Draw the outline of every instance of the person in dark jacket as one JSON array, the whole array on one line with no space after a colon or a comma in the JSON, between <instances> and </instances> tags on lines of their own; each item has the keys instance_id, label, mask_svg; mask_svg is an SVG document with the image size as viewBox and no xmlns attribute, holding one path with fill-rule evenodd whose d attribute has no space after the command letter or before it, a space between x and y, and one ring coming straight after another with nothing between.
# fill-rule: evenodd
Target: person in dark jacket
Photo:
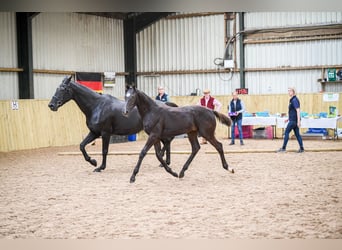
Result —
<instances>
[{"instance_id":1,"label":"person in dark jacket","mask_svg":"<svg viewBox=\"0 0 342 250\"><path fill-rule=\"evenodd\" d=\"M239 134L240 144L240 145L244 145L243 139L242 124L243 113L245 109L244 104L242 100L238 98L238 94L235 90L232 94L233 98L230 103L228 108L229 112L229 116L230 116L232 120L231 133L231 143L228 145L234 145L235 143L235 127L237 124Z\"/></svg>"},{"instance_id":2,"label":"person in dark jacket","mask_svg":"<svg viewBox=\"0 0 342 250\"><path fill-rule=\"evenodd\" d=\"M302 139L300 133L301 120L300 113L300 102L296 95L296 91L293 87L289 87L291 88L288 88L288 93L290 97L288 111L288 119L284 122L288 122L287 126L285 130L284 137L283 146L276 152L285 152L289 137L290 132L293 130L297 139L300 149L299 147L298 153L302 153L304 152L304 148Z\"/></svg>"},{"instance_id":3,"label":"person in dark jacket","mask_svg":"<svg viewBox=\"0 0 342 250\"><path fill-rule=\"evenodd\" d=\"M169 96L167 96L169 95L165 93L165 91L164 87L160 86L158 88L158 94L155 99L163 102L169 102L170 100Z\"/></svg>"}]
</instances>

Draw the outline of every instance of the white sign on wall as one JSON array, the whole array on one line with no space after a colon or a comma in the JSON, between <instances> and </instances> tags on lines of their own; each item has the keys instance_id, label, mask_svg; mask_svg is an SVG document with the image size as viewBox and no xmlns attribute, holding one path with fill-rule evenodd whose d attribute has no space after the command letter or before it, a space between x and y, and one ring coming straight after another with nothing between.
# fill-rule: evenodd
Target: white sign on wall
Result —
<instances>
[{"instance_id":1,"label":"white sign on wall","mask_svg":"<svg viewBox=\"0 0 342 250\"><path fill-rule=\"evenodd\" d=\"M323 101L326 102L335 102L339 100L339 94L337 93L324 93L323 96Z\"/></svg>"},{"instance_id":2,"label":"white sign on wall","mask_svg":"<svg viewBox=\"0 0 342 250\"><path fill-rule=\"evenodd\" d=\"M12 110L19 110L19 104L17 100L12 100L11 102L11 106Z\"/></svg>"}]
</instances>

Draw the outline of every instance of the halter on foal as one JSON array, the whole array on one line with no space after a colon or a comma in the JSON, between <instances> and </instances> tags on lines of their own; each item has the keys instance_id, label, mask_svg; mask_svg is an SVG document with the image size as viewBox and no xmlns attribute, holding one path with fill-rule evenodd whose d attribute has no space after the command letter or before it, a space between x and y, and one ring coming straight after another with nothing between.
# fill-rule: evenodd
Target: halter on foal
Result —
<instances>
[{"instance_id":1,"label":"halter on foal","mask_svg":"<svg viewBox=\"0 0 342 250\"><path fill-rule=\"evenodd\" d=\"M149 97L143 92L138 90L134 87L130 87L126 91L125 99L126 103L123 113L127 114L133 110L136 105L143 121L144 130L149 136L146 143L141 152L136 166L130 179L131 183L135 181L135 177L138 172L143 159L153 144L156 151L156 156L167 172L176 177L178 176L166 163L158 152L160 152L160 139L167 137L174 136L186 133L191 144L192 152L179 174L179 178L184 177L184 173L199 150L200 146L197 137L198 133L214 146L220 155L223 168L228 170L228 165L224 156L222 144L215 138L216 118L223 124L230 126L231 120L229 117L214 111L205 108L201 106L186 106L177 108L158 105ZM233 168L230 172L234 173Z\"/></svg>"}]
</instances>

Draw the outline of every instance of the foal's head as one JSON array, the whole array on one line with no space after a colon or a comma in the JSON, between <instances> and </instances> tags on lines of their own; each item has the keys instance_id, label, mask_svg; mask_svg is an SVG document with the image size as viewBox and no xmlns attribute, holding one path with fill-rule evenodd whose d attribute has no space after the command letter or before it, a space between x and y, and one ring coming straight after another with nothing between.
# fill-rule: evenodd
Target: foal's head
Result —
<instances>
[{"instance_id":1,"label":"foal's head","mask_svg":"<svg viewBox=\"0 0 342 250\"><path fill-rule=\"evenodd\" d=\"M67 102L72 99L72 91L70 87L70 83L72 76L68 77L65 77L60 85L56 90L56 91L51 100L48 106L52 111L57 111L59 107L66 103Z\"/></svg>"},{"instance_id":2,"label":"foal's head","mask_svg":"<svg viewBox=\"0 0 342 250\"><path fill-rule=\"evenodd\" d=\"M132 111L132 110L136 105L137 99L137 95L136 88L131 86L127 86L126 88L125 97L125 104L123 108L123 113L124 115L128 115L128 113Z\"/></svg>"}]
</instances>

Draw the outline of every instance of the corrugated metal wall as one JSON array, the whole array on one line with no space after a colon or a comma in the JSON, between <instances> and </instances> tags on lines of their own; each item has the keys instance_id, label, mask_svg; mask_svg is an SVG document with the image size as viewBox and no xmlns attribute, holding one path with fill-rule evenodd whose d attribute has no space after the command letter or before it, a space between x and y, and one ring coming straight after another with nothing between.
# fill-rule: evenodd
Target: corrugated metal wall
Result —
<instances>
[{"instance_id":1,"label":"corrugated metal wall","mask_svg":"<svg viewBox=\"0 0 342 250\"><path fill-rule=\"evenodd\" d=\"M140 32L137 36L137 44L138 72L170 71L189 70L205 70L216 69L216 65L212 62L218 57L222 58L224 53L224 17L222 13L217 15L203 16L187 18L167 19L163 19ZM157 94L157 86L161 85L165 86L167 92L171 95L189 95L199 89L210 88L213 94L226 94L231 92L232 86L232 81L239 84L238 79L235 75L231 81L230 76L226 74L221 75L209 73L210 74L163 74L156 77L144 76L139 76L138 79L139 88L146 92L148 95L153 96Z\"/></svg>"},{"instance_id":2,"label":"corrugated metal wall","mask_svg":"<svg viewBox=\"0 0 342 250\"><path fill-rule=\"evenodd\" d=\"M332 39L330 40L318 40L295 42L252 44L245 44L245 68L269 68L284 67L334 65L342 65L342 39ZM322 70L316 70L277 71L247 72L245 84L252 94L263 94L282 93L286 92L288 86L295 86L300 93L313 93L322 91L321 84L316 81L322 77ZM314 25L338 23L342 23L342 12L257 12L255 13L245 13L245 30L279 27ZM342 91L342 87L335 87L331 88L327 85L326 91Z\"/></svg>"},{"instance_id":3,"label":"corrugated metal wall","mask_svg":"<svg viewBox=\"0 0 342 250\"><path fill-rule=\"evenodd\" d=\"M34 69L78 71L109 71L124 72L124 62L123 21L101 17L75 13L41 13L33 18L32 24ZM215 58L222 57L224 53L224 17L222 13L216 15L161 19L137 34L137 66L138 72L145 72L197 70L213 70L217 67L213 62ZM342 39L280 43L250 44L245 45L246 68L272 68L286 66L342 65ZM232 77L228 74L206 73L193 73L191 74L162 74L155 76L138 75L138 81L139 87L151 96L156 95L158 85L164 85L169 95L189 95L199 89L210 88L213 95L230 95L231 91L240 86L240 76L236 72ZM301 92L311 93L321 91L321 86L316 80L321 77L321 70L293 70L291 71L272 71L246 72L246 79L245 84L250 90L251 94L283 93L289 85L293 85ZM250 29L337 23L342 23L342 12L247 12L244 17L245 29ZM17 67L15 13L0 12L0 29L1 33L0 58L0 67ZM64 76L55 74L34 73L35 98L50 98ZM18 80L17 73L10 73L0 72L0 99L10 99L18 97ZM120 97L124 95L124 76L117 76L115 88L106 88L105 92ZM342 91L340 85L328 84L326 91ZM239 55L239 46L237 46L237 55ZM240 58L235 58L238 65Z\"/></svg>"},{"instance_id":4,"label":"corrugated metal wall","mask_svg":"<svg viewBox=\"0 0 342 250\"><path fill-rule=\"evenodd\" d=\"M71 13L41 13L32 20L33 52L34 69L58 70L92 72L103 72L107 71L124 72L123 21L119 20L90 15ZM34 75L35 98L50 98L63 78L61 75L39 74ZM107 87L104 92L117 96L124 96L124 77L119 76L116 80L116 86L112 89Z\"/></svg>"},{"instance_id":5,"label":"corrugated metal wall","mask_svg":"<svg viewBox=\"0 0 342 250\"><path fill-rule=\"evenodd\" d=\"M16 28L15 13L4 12L0 12L0 68L17 68L17 57ZM19 95L18 88L18 77L16 72L0 72L0 100L5 99L17 99Z\"/></svg>"},{"instance_id":6,"label":"corrugated metal wall","mask_svg":"<svg viewBox=\"0 0 342 250\"><path fill-rule=\"evenodd\" d=\"M263 28L278 27L294 26L311 25L317 24L336 23L342 23L342 12L247 12L245 15L245 27L249 29Z\"/></svg>"}]
</instances>

